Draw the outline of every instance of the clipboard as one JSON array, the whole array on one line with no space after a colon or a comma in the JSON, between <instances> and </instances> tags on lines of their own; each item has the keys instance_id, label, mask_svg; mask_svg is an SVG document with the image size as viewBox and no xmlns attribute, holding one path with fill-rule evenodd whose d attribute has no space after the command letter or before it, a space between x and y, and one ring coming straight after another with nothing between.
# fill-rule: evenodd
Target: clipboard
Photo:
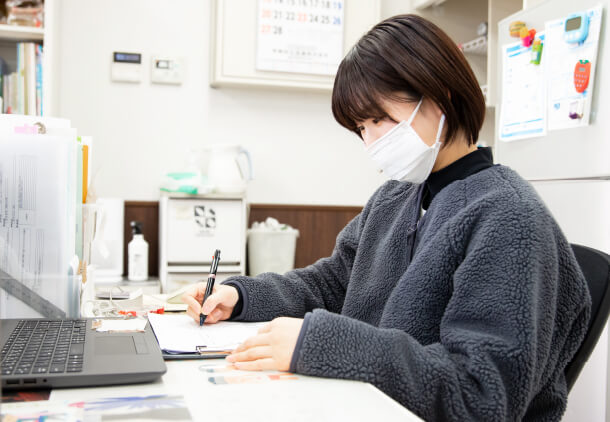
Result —
<instances>
[{"instance_id":1,"label":"clipboard","mask_svg":"<svg viewBox=\"0 0 610 422\"><path fill-rule=\"evenodd\" d=\"M178 360L223 358L230 354L236 347L249 337L256 334L266 322L234 322L224 321L213 324L207 324L203 328L190 317L186 315L149 314L148 319L165 360Z\"/></svg>"},{"instance_id":2,"label":"clipboard","mask_svg":"<svg viewBox=\"0 0 610 422\"><path fill-rule=\"evenodd\" d=\"M233 350L217 351L208 351L204 350L207 346L197 346L197 353L170 353L162 350L162 355L164 360L183 360L206 359L211 359L224 358L230 354Z\"/></svg>"}]
</instances>

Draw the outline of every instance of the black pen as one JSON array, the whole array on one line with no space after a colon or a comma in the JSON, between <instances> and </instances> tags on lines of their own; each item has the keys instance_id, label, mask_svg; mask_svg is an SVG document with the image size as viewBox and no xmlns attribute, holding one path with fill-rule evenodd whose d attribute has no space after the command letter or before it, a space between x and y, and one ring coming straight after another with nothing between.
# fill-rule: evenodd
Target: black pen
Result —
<instances>
[{"instance_id":1,"label":"black pen","mask_svg":"<svg viewBox=\"0 0 610 422\"><path fill-rule=\"evenodd\" d=\"M210 273L207 281L205 293L201 304L202 308L206 300L212 293L216 276L219 260L220 262L220 254L221 250L217 249L214 254L210 270ZM200 312L200 326L204 326L203 325L207 316Z\"/></svg>"}]
</instances>

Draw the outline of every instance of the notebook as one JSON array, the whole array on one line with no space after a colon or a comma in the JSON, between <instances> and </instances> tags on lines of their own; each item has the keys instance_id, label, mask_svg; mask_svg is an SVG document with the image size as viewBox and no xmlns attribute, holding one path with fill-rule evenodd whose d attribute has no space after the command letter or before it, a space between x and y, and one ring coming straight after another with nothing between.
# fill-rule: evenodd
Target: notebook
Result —
<instances>
[{"instance_id":1,"label":"notebook","mask_svg":"<svg viewBox=\"0 0 610 422\"><path fill-rule=\"evenodd\" d=\"M187 315L149 314L148 318L165 359L198 358L209 358L224 357L249 337L256 335L258 331L267 322L230 322L224 321L214 324L205 324L201 326Z\"/></svg>"}]
</instances>

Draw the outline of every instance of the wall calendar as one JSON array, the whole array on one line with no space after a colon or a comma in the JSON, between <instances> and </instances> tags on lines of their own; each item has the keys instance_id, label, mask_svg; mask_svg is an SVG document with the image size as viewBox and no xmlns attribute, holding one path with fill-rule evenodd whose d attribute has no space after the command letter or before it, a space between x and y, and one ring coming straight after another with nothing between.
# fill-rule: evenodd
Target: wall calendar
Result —
<instances>
[{"instance_id":1,"label":"wall calendar","mask_svg":"<svg viewBox=\"0 0 610 422\"><path fill-rule=\"evenodd\" d=\"M334 75L343 56L344 12L344 0L258 0L258 11L256 63L256 70L326 75Z\"/></svg>"}]
</instances>

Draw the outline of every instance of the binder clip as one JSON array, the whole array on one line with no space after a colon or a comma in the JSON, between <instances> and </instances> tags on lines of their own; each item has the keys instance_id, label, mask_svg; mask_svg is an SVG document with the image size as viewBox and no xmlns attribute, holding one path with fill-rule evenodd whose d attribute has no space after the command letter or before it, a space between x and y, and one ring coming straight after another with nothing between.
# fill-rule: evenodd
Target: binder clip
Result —
<instances>
[{"instance_id":1,"label":"binder clip","mask_svg":"<svg viewBox=\"0 0 610 422\"><path fill-rule=\"evenodd\" d=\"M530 47L532 44L534 40L536 34L536 30L535 29L531 29L527 30L529 29L525 26L521 28L520 32L520 36L522 43L523 47Z\"/></svg>"},{"instance_id":2,"label":"binder clip","mask_svg":"<svg viewBox=\"0 0 610 422\"><path fill-rule=\"evenodd\" d=\"M543 47L542 41L538 38L534 40L531 51L531 58L530 63L537 65L539 65L540 64Z\"/></svg>"},{"instance_id":3,"label":"binder clip","mask_svg":"<svg viewBox=\"0 0 610 422\"><path fill-rule=\"evenodd\" d=\"M212 351L206 350L208 346L196 346L195 350L199 355L204 356L210 356L227 355L231 354L232 350L216 350Z\"/></svg>"},{"instance_id":4,"label":"binder clip","mask_svg":"<svg viewBox=\"0 0 610 422\"><path fill-rule=\"evenodd\" d=\"M40 122L35 122L33 126L36 127L37 133L40 134L46 134L46 128L44 124Z\"/></svg>"},{"instance_id":5,"label":"binder clip","mask_svg":"<svg viewBox=\"0 0 610 422\"><path fill-rule=\"evenodd\" d=\"M569 108L569 118L572 120L578 120L583 118L584 114L584 98L580 98L571 102Z\"/></svg>"}]
</instances>

